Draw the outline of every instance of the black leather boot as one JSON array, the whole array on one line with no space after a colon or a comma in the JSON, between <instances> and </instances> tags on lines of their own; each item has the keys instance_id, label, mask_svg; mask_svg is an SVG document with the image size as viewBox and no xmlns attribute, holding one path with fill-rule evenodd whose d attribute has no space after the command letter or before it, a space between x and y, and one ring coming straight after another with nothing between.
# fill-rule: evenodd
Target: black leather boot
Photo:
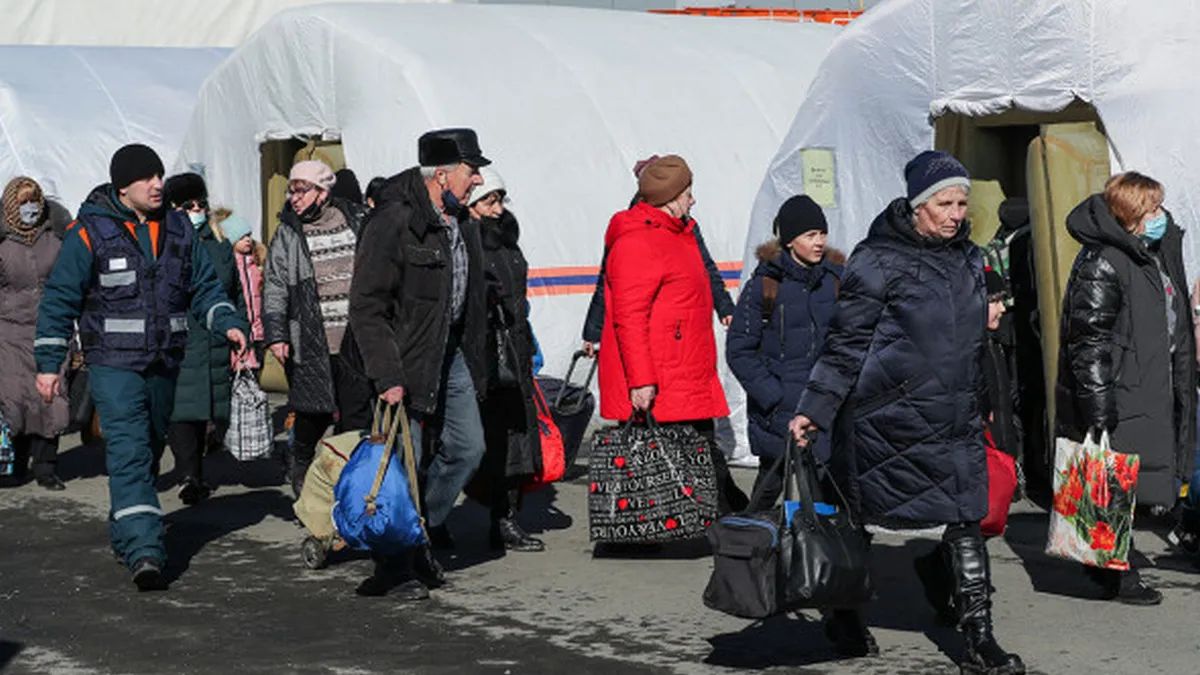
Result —
<instances>
[{"instance_id":1,"label":"black leather boot","mask_svg":"<svg viewBox=\"0 0 1200 675\"><path fill-rule=\"evenodd\" d=\"M546 549L543 541L530 535L522 529L516 521L514 513L509 513L507 517L498 518L492 520L490 535L490 545L493 550L510 550L520 552L540 552Z\"/></svg>"},{"instance_id":2,"label":"black leather boot","mask_svg":"<svg viewBox=\"0 0 1200 675\"><path fill-rule=\"evenodd\" d=\"M994 639L991 612L990 564L985 544L981 536L965 536L945 543L948 548L955 585L954 604L960 619L959 626L966 642L965 654L960 666L960 672L982 675L1023 675L1026 668L1018 655L1005 652Z\"/></svg>"},{"instance_id":3,"label":"black leather boot","mask_svg":"<svg viewBox=\"0 0 1200 675\"><path fill-rule=\"evenodd\" d=\"M940 543L928 554L914 559L914 568L922 584L926 599L935 612L939 623L949 626L957 625L958 621L953 602L954 583L952 579L951 566L948 556L948 549L946 543Z\"/></svg>"},{"instance_id":4,"label":"black leather boot","mask_svg":"<svg viewBox=\"0 0 1200 675\"><path fill-rule=\"evenodd\" d=\"M843 657L863 657L879 655L879 646L863 621L860 614L857 610L840 609L832 611L826 618L824 626L826 636L834 646L838 654Z\"/></svg>"}]
</instances>

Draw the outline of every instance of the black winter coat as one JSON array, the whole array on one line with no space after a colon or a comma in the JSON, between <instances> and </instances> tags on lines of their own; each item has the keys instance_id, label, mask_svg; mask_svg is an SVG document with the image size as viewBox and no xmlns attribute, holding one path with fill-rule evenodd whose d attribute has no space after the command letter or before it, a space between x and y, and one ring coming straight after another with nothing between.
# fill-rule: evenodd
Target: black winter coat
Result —
<instances>
[{"instance_id":1,"label":"black winter coat","mask_svg":"<svg viewBox=\"0 0 1200 675\"><path fill-rule=\"evenodd\" d=\"M480 224L486 291L490 313L488 325L488 356L492 358L500 329L500 312L508 330L520 379L517 387L503 387L490 381L487 396L481 408L488 453L503 453L504 460L491 465L504 464L504 474L509 477L531 475L541 470L540 444L532 367L534 348L532 329L528 321L529 307L526 297L528 265L518 245L519 225L514 215L507 211L498 219L484 219Z\"/></svg>"},{"instance_id":2,"label":"black winter coat","mask_svg":"<svg viewBox=\"0 0 1200 675\"><path fill-rule=\"evenodd\" d=\"M1182 230L1170 219L1167 231L1157 248L1148 248L1140 238L1125 231L1108 209L1101 195L1093 195L1074 209L1067 219L1068 232L1084 245L1074 262L1063 305L1056 414L1059 434L1079 440L1089 428L1101 426L1109 428L1114 451L1139 454L1141 464L1137 495L1138 503L1173 506L1178 492L1178 484L1190 475L1194 454L1196 399L1195 347L1182 254ZM1160 270L1165 270L1174 287L1172 301L1176 316L1175 331L1168 336L1166 296Z\"/></svg>"},{"instance_id":3,"label":"black winter coat","mask_svg":"<svg viewBox=\"0 0 1200 675\"><path fill-rule=\"evenodd\" d=\"M951 240L928 240L914 231L912 210L906 198L893 201L872 223L868 236L850 256L826 342L797 408L823 431L833 429L833 468L850 488L852 501L873 521L903 526L980 521L987 513L987 462L982 440L979 396L982 390L980 359L986 327L986 295L981 251L968 240L970 226L965 223Z\"/></svg>"},{"instance_id":4,"label":"black winter coat","mask_svg":"<svg viewBox=\"0 0 1200 675\"><path fill-rule=\"evenodd\" d=\"M747 394L748 434L752 452L760 457L775 458L782 454L787 443L789 423L822 347L834 310L843 267L830 261L831 256L844 257L831 250L819 264L809 267L797 263L776 241L760 247L757 252L760 263L740 294L726 340L726 361ZM765 317L763 283L767 277L778 282L777 294L769 315ZM829 460L829 434L818 436L815 454L822 461Z\"/></svg>"},{"instance_id":5,"label":"black winter coat","mask_svg":"<svg viewBox=\"0 0 1200 675\"><path fill-rule=\"evenodd\" d=\"M695 223L693 230L699 249L702 260L708 273L713 299L713 305L718 317L725 318L734 314L735 306L725 286L722 276L706 246L698 225ZM583 340L596 344L600 341L604 323L605 309L604 293L605 279L603 260L594 292L590 302L583 329Z\"/></svg>"},{"instance_id":6,"label":"black winter coat","mask_svg":"<svg viewBox=\"0 0 1200 675\"><path fill-rule=\"evenodd\" d=\"M449 230L441 215L436 212L417 166L389 178L379 193L376 208L371 212L359 241L350 301L350 323L361 352L366 373L378 392L403 385L411 410L432 415L437 411L450 332L449 307L453 275ZM468 251L469 267L461 349L480 398L486 394L486 363L484 359L486 331L486 298L478 224L463 221L459 226Z\"/></svg>"},{"instance_id":7,"label":"black winter coat","mask_svg":"<svg viewBox=\"0 0 1200 675\"><path fill-rule=\"evenodd\" d=\"M231 393L230 345L225 336L209 331L189 313L188 320L188 341L176 385L175 400L170 421L228 421ZM211 259L214 270L226 294L237 308L240 316L245 316L246 310L230 242L217 239L210 226L206 225L197 230L196 243L203 246Z\"/></svg>"}]
</instances>

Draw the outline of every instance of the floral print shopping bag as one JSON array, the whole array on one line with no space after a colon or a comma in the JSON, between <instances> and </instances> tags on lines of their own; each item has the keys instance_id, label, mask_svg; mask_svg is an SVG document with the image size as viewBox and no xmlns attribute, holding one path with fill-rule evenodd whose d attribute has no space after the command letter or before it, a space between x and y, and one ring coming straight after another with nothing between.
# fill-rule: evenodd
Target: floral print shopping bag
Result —
<instances>
[{"instance_id":1,"label":"floral print shopping bag","mask_svg":"<svg viewBox=\"0 0 1200 675\"><path fill-rule=\"evenodd\" d=\"M1065 438L1057 438L1053 487L1054 493L1046 553L1097 567L1119 570L1129 570L1128 556L1132 542L1132 531L1137 482L1140 463L1138 455L1115 452L1111 449L1108 433L1104 432L1098 442L1089 434L1082 443Z\"/></svg>"}]
</instances>

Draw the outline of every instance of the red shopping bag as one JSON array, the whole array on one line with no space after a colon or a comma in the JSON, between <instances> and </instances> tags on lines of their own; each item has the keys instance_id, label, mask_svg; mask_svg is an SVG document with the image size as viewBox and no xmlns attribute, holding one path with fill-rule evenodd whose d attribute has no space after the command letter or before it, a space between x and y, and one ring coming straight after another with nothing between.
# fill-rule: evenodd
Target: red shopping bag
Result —
<instances>
[{"instance_id":1,"label":"red shopping bag","mask_svg":"<svg viewBox=\"0 0 1200 675\"><path fill-rule=\"evenodd\" d=\"M1009 511L1018 481L1014 458L996 447L994 440L989 430L985 430L985 445L987 456L989 482L988 493L989 508L988 513L981 523L981 529L984 536L1002 536L1005 530Z\"/></svg>"},{"instance_id":2,"label":"red shopping bag","mask_svg":"<svg viewBox=\"0 0 1200 675\"><path fill-rule=\"evenodd\" d=\"M563 437L553 418L540 386L534 379L534 400L537 411L541 461L541 471L532 477L524 487L526 491L537 489L545 485L562 479L565 473L565 458Z\"/></svg>"}]
</instances>

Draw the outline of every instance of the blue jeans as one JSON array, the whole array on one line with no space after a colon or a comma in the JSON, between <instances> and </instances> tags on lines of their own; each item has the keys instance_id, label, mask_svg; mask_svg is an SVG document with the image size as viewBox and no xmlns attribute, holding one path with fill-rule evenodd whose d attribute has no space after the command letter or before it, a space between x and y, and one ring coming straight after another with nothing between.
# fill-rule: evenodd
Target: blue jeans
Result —
<instances>
[{"instance_id":1,"label":"blue jeans","mask_svg":"<svg viewBox=\"0 0 1200 675\"><path fill-rule=\"evenodd\" d=\"M170 414L173 406L177 373L154 366L144 372L95 365L90 367L90 385L106 444L106 465L109 476L110 507L110 537L113 550L130 567L142 558L150 558L160 563L165 561L166 553L163 541L162 512L155 487L155 468L164 448Z\"/></svg>"},{"instance_id":2,"label":"blue jeans","mask_svg":"<svg viewBox=\"0 0 1200 675\"><path fill-rule=\"evenodd\" d=\"M418 464L423 464L422 424L440 427L440 442L436 446L425 471L424 494L427 524L431 527L442 526L453 509L458 497L480 464L486 448L484 433L474 383L461 351L455 348L449 363L443 387L443 401L439 416L411 415L412 433Z\"/></svg>"}]
</instances>

